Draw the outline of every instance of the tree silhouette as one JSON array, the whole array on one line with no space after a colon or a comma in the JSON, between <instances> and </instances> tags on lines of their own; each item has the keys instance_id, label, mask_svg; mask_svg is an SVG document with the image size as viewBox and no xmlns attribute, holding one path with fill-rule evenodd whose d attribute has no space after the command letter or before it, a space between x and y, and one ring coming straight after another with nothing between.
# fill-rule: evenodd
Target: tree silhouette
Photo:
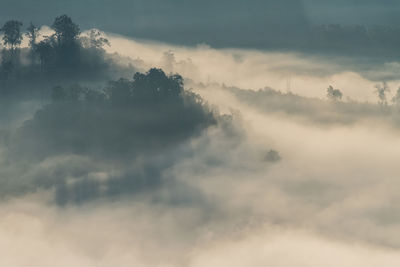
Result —
<instances>
[{"instance_id":1,"label":"tree silhouette","mask_svg":"<svg viewBox=\"0 0 400 267\"><path fill-rule=\"evenodd\" d=\"M392 99L392 102L397 105L399 105L400 103L400 88L398 88L395 95Z\"/></svg>"},{"instance_id":2,"label":"tree silhouette","mask_svg":"<svg viewBox=\"0 0 400 267\"><path fill-rule=\"evenodd\" d=\"M32 48L30 49L34 49L36 44L37 39L39 36L39 28L37 27L31 22L28 28L27 29L27 33L26 31L25 36L29 38L29 46Z\"/></svg>"},{"instance_id":3,"label":"tree silhouette","mask_svg":"<svg viewBox=\"0 0 400 267\"><path fill-rule=\"evenodd\" d=\"M0 30L3 32L3 44L9 47L9 50L4 49L2 50L1 65L1 80L9 80L17 67L19 66L19 57L17 53L16 54L17 47L21 44L22 38L21 30L22 22L20 22L15 20L11 20L6 22Z\"/></svg>"},{"instance_id":4,"label":"tree silhouette","mask_svg":"<svg viewBox=\"0 0 400 267\"><path fill-rule=\"evenodd\" d=\"M390 92L390 89L387 83L385 82L381 83L383 84L379 84L375 85L376 90L375 91L375 92L378 96L379 100L379 104L382 106L387 106L387 102L386 95L387 92Z\"/></svg>"},{"instance_id":5,"label":"tree silhouette","mask_svg":"<svg viewBox=\"0 0 400 267\"><path fill-rule=\"evenodd\" d=\"M55 59L55 53L54 49L55 41L54 39L51 35L50 37L46 37L46 38L35 45L34 51L39 57L40 61L41 71L44 71L51 68L52 61L56 60Z\"/></svg>"},{"instance_id":6,"label":"tree silhouette","mask_svg":"<svg viewBox=\"0 0 400 267\"><path fill-rule=\"evenodd\" d=\"M30 55L31 64L32 66L35 64L36 54L36 45L37 39L39 36L39 28L37 27L31 22L28 28L27 29L27 33L26 31L25 36L29 39Z\"/></svg>"},{"instance_id":7,"label":"tree silhouette","mask_svg":"<svg viewBox=\"0 0 400 267\"><path fill-rule=\"evenodd\" d=\"M151 101L156 101L168 99L172 100L179 98L183 91L183 78L179 75L166 75L162 69L153 68L145 73L135 73L133 80L121 79L109 82L109 85L106 92L112 102L120 104L133 102L138 103L145 103Z\"/></svg>"},{"instance_id":8,"label":"tree silhouette","mask_svg":"<svg viewBox=\"0 0 400 267\"><path fill-rule=\"evenodd\" d=\"M14 20L11 20L6 22L0 30L4 33L3 40L3 45L8 46L12 49L10 50L15 50L15 48L21 44L22 39L21 28L23 24L22 22Z\"/></svg>"},{"instance_id":9,"label":"tree silhouette","mask_svg":"<svg viewBox=\"0 0 400 267\"><path fill-rule=\"evenodd\" d=\"M132 92L134 97L145 98L158 98L175 97L181 94L183 90L183 78L179 75L175 75L167 76L162 69L152 68L145 74L140 73L136 73L133 78L133 90Z\"/></svg>"},{"instance_id":10,"label":"tree silhouette","mask_svg":"<svg viewBox=\"0 0 400 267\"><path fill-rule=\"evenodd\" d=\"M88 81L96 78L104 82L116 78L117 69L127 71L132 67L118 65L116 59L108 56L104 47L111 44L99 30L91 30L87 34L81 35L79 26L73 22L71 18L66 15L62 15L55 18L50 27L55 31L47 36L40 36L40 27L30 22L25 33L21 28L23 24L16 20L7 21L0 29L2 37L1 43L5 45L0 48L0 92L8 92L25 91L28 87L23 85L29 84L30 88L34 88L38 90L45 90L41 84L42 83L54 85L59 85L55 81L67 82L73 79L77 82L80 81ZM29 48L17 49L24 39L29 44Z\"/></svg>"},{"instance_id":11,"label":"tree silhouette","mask_svg":"<svg viewBox=\"0 0 400 267\"><path fill-rule=\"evenodd\" d=\"M66 15L63 15L56 17L51 27L55 32L55 36L57 40L59 45L70 45L74 43L77 39L80 34L80 30L78 25L73 22L71 18Z\"/></svg>"},{"instance_id":12,"label":"tree silhouette","mask_svg":"<svg viewBox=\"0 0 400 267\"><path fill-rule=\"evenodd\" d=\"M329 86L327 90L327 95L328 99L336 101L341 100L343 95L341 91L339 89L335 89L331 86Z\"/></svg>"},{"instance_id":13,"label":"tree silhouette","mask_svg":"<svg viewBox=\"0 0 400 267\"><path fill-rule=\"evenodd\" d=\"M81 39L81 41L82 45L87 48L102 49L105 45L110 46L110 44L109 40L105 38L101 32L95 29L92 29L87 35L87 36L79 38Z\"/></svg>"}]
</instances>

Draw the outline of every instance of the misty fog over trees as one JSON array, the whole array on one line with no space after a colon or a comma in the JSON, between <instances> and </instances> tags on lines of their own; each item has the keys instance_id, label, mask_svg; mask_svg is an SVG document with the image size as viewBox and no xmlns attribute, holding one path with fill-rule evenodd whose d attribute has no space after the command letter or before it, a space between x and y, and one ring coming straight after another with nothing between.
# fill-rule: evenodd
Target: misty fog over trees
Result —
<instances>
[{"instance_id":1,"label":"misty fog over trees","mask_svg":"<svg viewBox=\"0 0 400 267\"><path fill-rule=\"evenodd\" d=\"M42 187L56 187L55 199L60 206L71 202L80 203L102 196L109 196L140 191L148 186L153 187L162 183L160 176L161 171L173 165L171 161L164 160L154 165L152 161L155 155L163 155L198 136L207 129L218 124L230 124L230 117L221 116L197 94L184 88L184 78L178 74L166 74L162 69L152 68L144 73L136 72L132 66L130 78L116 78L113 74L114 69L121 68L107 54L104 48L111 44L99 30L92 30L83 35L79 26L66 15L57 16L51 25L52 33L42 37L39 27L31 22L25 29L23 23L16 20L7 21L1 29L3 45L1 52L0 83L1 110L10 117L17 116L8 106L19 99L40 97L46 99L18 129L0 129L0 143L7 147L6 157L12 166L33 166L48 159L71 155L95 159L101 162L118 162L123 165L137 158L145 162L143 167L134 169L123 175L108 179L103 183L94 182L84 178L71 187L67 185L68 174L58 174L56 181L47 175L35 178ZM376 87L379 105L342 101L345 92L330 86L326 90L326 96L330 101L306 98L289 93L285 94L270 89L251 91L228 88L244 103L249 103L265 112L282 112L325 125L335 123L350 124L362 117L391 117L395 110L391 110L387 101L388 85L384 83ZM316 28L315 45L321 45L329 49L340 49L342 39L361 44L365 41L372 42L371 35L361 28L348 29L337 26ZM262 158L267 162L279 162L282 158L276 150L268 150ZM24 190L31 191L15 181L5 180L3 192L7 192L9 185L15 183ZM392 102L396 104L399 98L397 93ZM79 176L86 177L88 172L82 171ZM381 36L379 28L373 36ZM28 47L21 46L24 40ZM347 33L354 39L346 38ZM233 133L225 133L232 138ZM360 34L354 36L353 30ZM17 171L17 176L24 174Z\"/></svg>"},{"instance_id":2,"label":"misty fog over trees","mask_svg":"<svg viewBox=\"0 0 400 267\"><path fill-rule=\"evenodd\" d=\"M26 151L24 156L37 160L41 158L41 152L45 153L43 158L55 153L89 154L94 157L114 157L123 158L151 151L158 151L179 142L216 123L216 119L213 113L198 95L183 89L182 78L178 75L167 76L161 69L151 69L146 74L136 73L132 80L120 79L116 81L110 81L103 90L88 89L78 85L69 87L54 87L52 94L52 102L38 111L32 120L26 122L19 132L15 144L23 150L29 147L31 152Z\"/></svg>"},{"instance_id":3,"label":"misty fog over trees","mask_svg":"<svg viewBox=\"0 0 400 267\"><path fill-rule=\"evenodd\" d=\"M400 267L400 193L398 188L400 173L400 20L400 0L158 0L0 0L0 177L0 267L269 267Z\"/></svg>"},{"instance_id":4,"label":"misty fog over trees","mask_svg":"<svg viewBox=\"0 0 400 267\"><path fill-rule=\"evenodd\" d=\"M177 74L167 74L161 69L153 68L144 73L136 72L131 68L132 74L130 79L121 78L105 82L114 63L107 60L104 46L111 44L99 31L93 30L83 36L78 25L74 23L70 17L63 15L56 18L51 26L54 33L48 36L40 36L39 28L31 23L24 34L21 22L13 20L5 23L1 30L3 34L3 45L0 70L0 109L11 118L18 117L9 107L17 105L20 99L35 98L35 92L47 99L18 129L11 129L7 124L0 126L0 145L8 147L6 157L10 167L26 165L33 166L50 158L71 155L96 159L101 162L118 162L125 170L137 157L144 161L144 166L119 177L115 177L102 183L94 183L85 179L76 183L72 189L66 186L68 176L60 174L56 179L45 176L36 178L41 187L56 187L55 199L58 204L63 205L70 202L81 203L101 196L110 196L135 192L161 184L160 171L172 165L172 160L162 160L162 164L153 163L151 159L178 149L180 145L199 135L206 129L223 120L200 96L184 88L183 78ZM11 184L22 191L36 190L17 183L18 179L8 178L1 181L0 195L6 195ZM105 84L90 87L79 84L80 80ZM20 48L24 35L28 40L28 47ZM16 177L25 175L17 169Z\"/></svg>"}]
</instances>

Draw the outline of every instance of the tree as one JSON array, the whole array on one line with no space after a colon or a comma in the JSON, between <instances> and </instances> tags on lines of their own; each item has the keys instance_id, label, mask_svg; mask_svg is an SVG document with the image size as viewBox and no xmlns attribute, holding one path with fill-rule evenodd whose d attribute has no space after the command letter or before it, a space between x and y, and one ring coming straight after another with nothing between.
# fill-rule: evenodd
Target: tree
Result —
<instances>
[{"instance_id":1,"label":"tree","mask_svg":"<svg viewBox=\"0 0 400 267\"><path fill-rule=\"evenodd\" d=\"M327 90L327 95L328 99L336 101L341 100L343 95L341 91L339 89L335 89L331 86L329 86Z\"/></svg>"},{"instance_id":2,"label":"tree","mask_svg":"<svg viewBox=\"0 0 400 267\"><path fill-rule=\"evenodd\" d=\"M37 38L39 37L39 28L37 27L31 22L28 28L27 29L27 33L24 35L29 38L29 45L33 50L35 47Z\"/></svg>"},{"instance_id":3,"label":"tree","mask_svg":"<svg viewBox=\"0 0 400 267\"><path fill-rule=\"evenodd\" d=\"M271 150L266 154L265 159L266 161L271 162L277 162L281 160L281 157L278 152L274 150Z\"/></svg>"},{"instance_id":4,"label":"tree","mask_svg":"<svg viewBox=\"0 0 400 267\"><path fill-rule=\"evenodd\" d=\"M54 50L52 44L52 40L51 36L40 42L35 46L35 52L39 55L42 71L47 67L54 57Z\"/></svg>"},{"instance_id":5,"label":"tree","mask_svg":"<svg viewBox=\"0 0 400 267\"><path fill-rule=\"evenodd\" d=\"M397 105L399 105L400 103L400 88L398 88L398 89L395 96L392 98L392 102Z\"/></svg>"},{"instance_id":6,"label":"tree","mask_svg":"<svg viewBox=\"0 0 400 267\"><path fill-rule=\"evenodd\" d=\"M12 49L10 50L15 50L15 48L21 44L22 39L21 28L23 24L22 22L14 20L11 20L6 22L0 30L4 33L3 40L3 45L8 46Z\"/></svg>"},{"instance_id":7,"label":"tree","mask_svg":"<svg viewBox=\"0 0 400 267\"><path fill-rule=\"evenodd\" d=\"M178 97L183 91L183 78L179 75L171 75L167 76L162 69L152 68L148 72L144 74L140 73L136 73L133 78L133 82L132 89L133 95L140 98L149 98L151 99L158 98L160 99L168 97Z\"/></svg>"},{"instance_id":8,"label":"tree","mask_svg":"<svg viewBox=\"0 0 400 267\"><path fill-rule=\"evenodd\" d=\"M78 25L74 23L73 22L71 18L66 15L62 15L60 16L55 18L55 20L52 25L51 27L55 32L55 36L57 40L59 45L70 45L74 43L77 39L80 34L80 30Z\"/></svg>"},{"instance_id":9,"label":"tree","mask_svg":"<svg viewBox=\"0 0 400 267\"><path fill-rule=\"evenodd\" d=\"M33 65L35 64L37 44L36 43L37 39L39 36L39 28L37 27L31 22L28 28L27 29L27 33L26 31L25 35L29 40L29 47L31 48L30 55L31 64Z\"/></svg>"},{"instance_id":10,"label":"tree","mask_svg":"<svg viewBox=\"0 0 400 267\"><path fill-rule=\"evenodd\" d=\"M81 41L84 47L89 48L99 49L103 49L103 48L105 45L110 46L110 43L108 39L104 37L104 35L99 31L95 29L92 29L87 35L87 36L81 38Z\"/></svg>"},{"instance_id":11,"label":"tree","mask_svg":"<svg viewBox=\"0 0 400 267\"><path fill-rule=\"evenodd\" d=\"M390 89L386 82L381 83L383 84L379 84L375 85L376 91L375 89L375 93L377 93L379 100L379 104L382 106L387 106L387 102L386 95L387 92L390 92Z\"/></svg>"}]
</instances>

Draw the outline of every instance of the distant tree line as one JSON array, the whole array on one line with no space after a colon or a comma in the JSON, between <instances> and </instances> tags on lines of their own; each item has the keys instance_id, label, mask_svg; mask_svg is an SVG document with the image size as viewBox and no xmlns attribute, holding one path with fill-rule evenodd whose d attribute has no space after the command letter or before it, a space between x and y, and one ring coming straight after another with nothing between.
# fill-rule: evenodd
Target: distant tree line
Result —
<instances>
[{"instance_id":1,"label":"distant tree line","mask_svg":"<svg viewBox=\"0 0 400 267\"><path fill-rule=\"evenodd\" d=\"M375 85L375 89L374 93L377 95L378 99L378 104L382 107L386 107L389 105L387 97L387 94L391 92L391 91L387 82L383 82ZM341 101L343 96L343 94L340 89L335 89L330 85L327 89L327 93L326 95L328 99L334 102ZM391 101L394 105L399 106L400 106L400 88L398 88L395 94L392 98Z\"/></svg>"}]
</instances>

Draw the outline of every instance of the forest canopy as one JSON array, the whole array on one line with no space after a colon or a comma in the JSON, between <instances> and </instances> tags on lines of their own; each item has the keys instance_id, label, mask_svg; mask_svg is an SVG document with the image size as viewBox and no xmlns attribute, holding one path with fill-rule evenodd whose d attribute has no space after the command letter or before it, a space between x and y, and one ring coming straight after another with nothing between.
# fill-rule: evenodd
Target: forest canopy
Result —
<instances>
[{"instance_id":1,"label":"forest canopy","mask_svg":"<svg viewBox=\"0 0 400 267\"><path fill-rule=\"evenodd\" d=\"M101 90L85 88L79 85L67 87L54 87L52 94L52 102L45 106L37 112L32 120L27 121L20 130L14 143L16 150L25 150L24 157L31 157L36 160L60 153L70 153L96 156L121 157L133 156L145 151L158 151L171 145L176 144L194 135L198 132L216 123L216 117L208 106L197 94L184 90L182 77L178 75L167 76L161 69L151 69L146 73L136 73L132 80L124 79L109 82L107 86Z\"/></svg>"}]
</instances>

